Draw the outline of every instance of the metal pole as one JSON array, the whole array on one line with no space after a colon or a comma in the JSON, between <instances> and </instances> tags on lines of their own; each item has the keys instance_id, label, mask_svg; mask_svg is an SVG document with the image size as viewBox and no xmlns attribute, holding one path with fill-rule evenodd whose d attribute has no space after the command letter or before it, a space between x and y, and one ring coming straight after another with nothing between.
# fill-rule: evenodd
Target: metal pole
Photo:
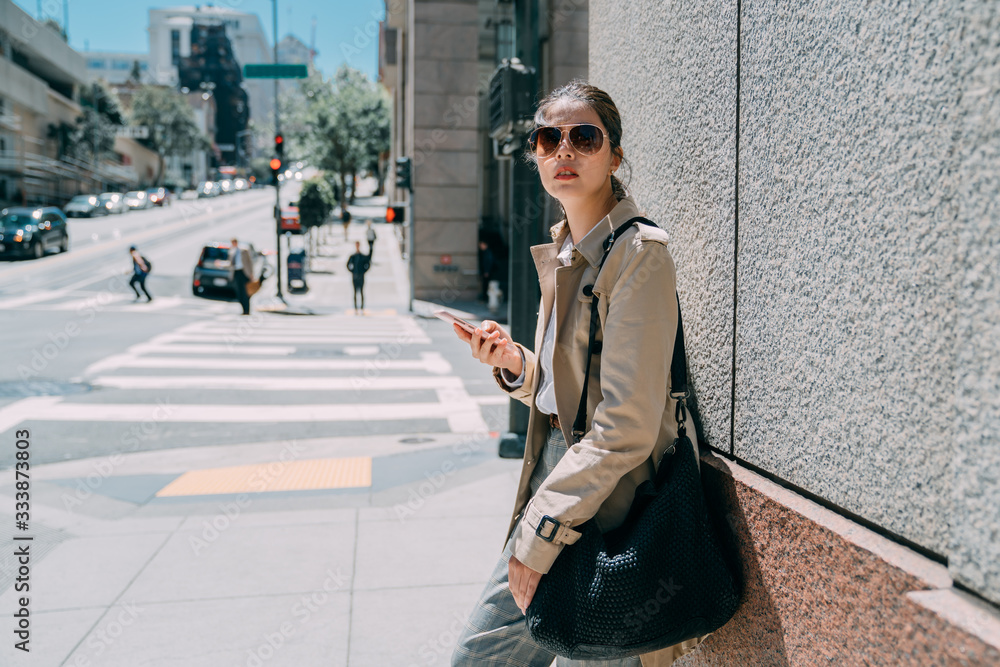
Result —
<instances>
[{"instance_id":1,"label":"metal pole","mask_svg":"<svg viewBox=\"0 0 1000 667\"><path fill-rule=\"evenodd\" d=\"M407 203L408 205L408 217L409 221L407 230L407 249L409 269L409 280L410 284L409 293L409 310L412 314L415 295L415 259L414 255L415 245L414 237L415 221L414 192L412 188L412 183L413 175L411 162L411 187Z\"/></svg>"},{"instance_id":2,"label":"metal pole","mask_svg":"<svg viewBox=\"0 0 1000 667\"><path fill-rule=\"evenodd\" d=\"M281 254L281 233L280 218L281 214L280 181L276 176L275 181L275 188L276 200L274 212L275 216L276 244L276 272L277 290L276 295L279 300L284 301L282 290L281 267L282 263ZM274 64L278 64L278 15L277 0L272 0L273 8L273 37L274 41L273 54ZM274 78L274 118L275 136L280 135L280 122L278 93L279 89L279 80Z\"/></svg>"}]
</instances>

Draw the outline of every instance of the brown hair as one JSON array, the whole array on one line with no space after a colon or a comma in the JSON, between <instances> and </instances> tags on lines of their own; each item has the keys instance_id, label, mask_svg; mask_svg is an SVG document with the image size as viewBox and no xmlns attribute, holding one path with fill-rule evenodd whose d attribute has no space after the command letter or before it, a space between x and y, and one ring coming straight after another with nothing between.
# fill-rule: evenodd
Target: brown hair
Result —
<instances>
[{"instance_id":1,"label":"brown hair","mask_svg":"<svg viewBox=\"0 0 1000 667\"><path fill-rule=\"evenodd\" d=\"M533 129L545 125L545 114L555 103L562 101L576 101L587 105L596 112L607 133L611 152L620 156L622 165L631 169L626 160L621 146L622 132L622 124L620 114L614 102L606 92L582 80L577 79L551 91L539 104L533 120ZM625 185L612 173L611 178L612 191L616 199L620 200L627 195ZM525 154L527 161L537 164L537 156L532 152L526 149Z\"/></svg>"}]
</instances>

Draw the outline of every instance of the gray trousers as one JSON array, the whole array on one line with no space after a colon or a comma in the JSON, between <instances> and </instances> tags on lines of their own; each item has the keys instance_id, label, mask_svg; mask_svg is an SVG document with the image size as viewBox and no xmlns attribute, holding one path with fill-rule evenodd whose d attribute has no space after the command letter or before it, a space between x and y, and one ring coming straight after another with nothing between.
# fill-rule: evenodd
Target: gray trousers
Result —
<instances>
[{"instance_id":1,"label":"gray trousers","mask_svg":"<svg viewBox=\"0 0 1000 667\"><path fill-rule=\"evenodd\" d=\"M469 618L452 656L452 667L549 667L555 658L557 667L642 667L638 657L615 660L599 660L577 661L559 657L538 645L531 639L522 613L515 603L508 584L508 561L511 555L511 541L508 542L480 598ZM567 446L561 431L553 430L543 448L541 458L532 475L530 486L533 494L566 452Z\"/></svg>"}]
</instances>

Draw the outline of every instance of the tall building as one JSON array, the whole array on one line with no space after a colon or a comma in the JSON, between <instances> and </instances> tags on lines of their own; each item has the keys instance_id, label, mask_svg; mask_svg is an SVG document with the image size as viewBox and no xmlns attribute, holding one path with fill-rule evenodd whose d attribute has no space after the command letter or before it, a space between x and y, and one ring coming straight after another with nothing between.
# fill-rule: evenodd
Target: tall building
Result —
<instances>
[{"instance_id":1,"label":"tall building","mask_svg":"<svg viewBox=\"0 0 1000 667\"><path fill-rule=\"evenodd\" d=\"M80 160L64 154L59 137L84 113L80 103L80 89L89 81L84 56L73 50L56 30L35 20L9 0L0 0L0 150L0 204L62 204L73 195L86 191L101 191L109 188L120 189L153 184L157 156L131 139L116 138L111 154L97 159Z\"/></svg>"},{"instance_id":2,"label":"tall building","mask_svg":"<svg viewBox=\"0 0 1000 667\"><path fill-rule=\"evenodd\" d=\"M150 78L148 73L149 61L148 54L140 53L87 51L82 54L85 58L86 72L89 80L101 79L111 84L123 84L130 80L135 80L141 83L148 82ZM136 80L135 73L139 75Z\"/></svg>"},{"instance_id":3,"label":"tall building","mask_svg":"<svg viewBox=\"0 0 1000 667\"><path fill-rule=\"evenodd\" d=\"M273 53L259 18L255 15L223 7L208 5L199 5L149 10L149 72L155 82L181 88L180 66L182 59L192 56L192 36L195 26L224 26L235 63L241 70L244 64L273 63ZM272 122L274 88L271 79L249 79L241 83L247 94L249 118L255 122L266 124Z\"/></svg>"},{"instance_id":4,"label":"tall building","mask_svg":"<svg viewBox=\"0 0 1000 667\"><path fill-rule=\"evenodd\" d=\"M288 33L278 44L278 62L285 64L307 64L311 70L316 53L315 49L311 48L294 35ZM281 93L294 89L299 85L299 81L295 79L281 79L279 83L279 89Z\"/></svg>"},{"instance_id":5,"label":"tall building","mask_svg":"<svg viewBox=\"0 0 1000 667\"><path fill-rule=\"evenodd\" d=\"M520 56L515 49L515 21L513 3L493 0L425 1L409 0L405 2L386 2L386 18L380 30L379 79L393 100L391 164L400 156L412 157L414 193L412 266L413 288L416 298L439 299L443 293L473 299L479 291L477 241L487 240L501 264L498 277L506 281L506 260L512 220L519 215L532 217L532 224L542 225L553 220L550 206L533 206L528 214L512 200L512 168L514 155L498 154L490 137L488 109L490 76L504 59ZM587 0L544 3L543 21L535 30L542 45L536 82L541 92L587 75ZM410 193L399 190L389 178L386 188L391 200L405 203Z\"/></svg>"}]
</instances>

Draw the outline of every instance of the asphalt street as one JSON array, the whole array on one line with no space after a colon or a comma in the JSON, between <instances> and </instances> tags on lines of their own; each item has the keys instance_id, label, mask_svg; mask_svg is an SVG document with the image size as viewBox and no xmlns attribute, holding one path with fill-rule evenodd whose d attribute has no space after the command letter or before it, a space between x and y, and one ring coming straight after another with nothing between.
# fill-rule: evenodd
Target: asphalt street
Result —
<instances>
[{"instance_id":1,"label":"asphalt street","mask_svg":"<svg viewBox=\"0 0 1000 667\"><path fill-rule=\"evenodd\" d=\"M497 437L507 426L508 400L447 324L428 315L433 305L417 301L411 314L401 231L383 222L384 200L358 197L346 240L340 225L321 231L304 292L276 299L273 277L253 300L251 316L241 316L238 303L197 298L191 294L192 270L203 244L237 237L274 257L273 190L261 190L97 220L70 220L73 237L69 253L0 265L0 544L31 536L31 652L28 659L9 642L0 643L0 664L89 667L273 665L446 665L460 626L483 586L501 546L520 462L497 458ZM354 313L347 260L372 219L377 235L363 313ZM11 548L0 552L0 618L23 607L15 586L20 567ZM136 302L128 286L132 243L155 265L147 284L155 299ZM16 471L29 450L30 488L18 489ZM480 304L449 304L470 319L486 316Z\"/></svg>"}]
</instances>

